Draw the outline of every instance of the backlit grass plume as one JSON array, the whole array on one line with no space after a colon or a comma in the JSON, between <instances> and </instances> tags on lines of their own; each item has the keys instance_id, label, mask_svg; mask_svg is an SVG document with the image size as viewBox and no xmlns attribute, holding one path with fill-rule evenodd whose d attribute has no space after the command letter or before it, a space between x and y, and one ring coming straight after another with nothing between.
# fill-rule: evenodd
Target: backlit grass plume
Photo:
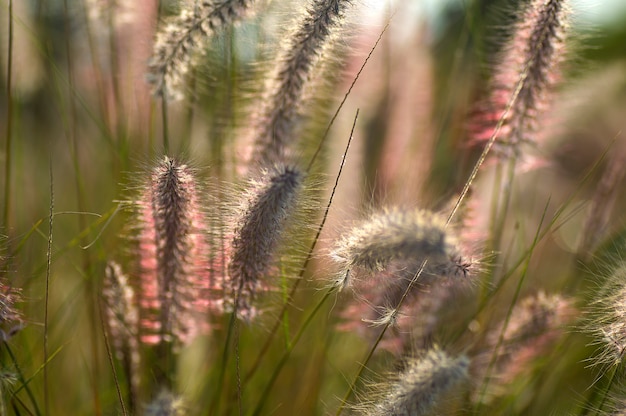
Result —
<instances>
[{"instance_id":1,"label":"backlit grass plume","mask_svg":"<svg viewBox=\"0 0 626 416\"><path fill-rule=\"evenodd\" d=\"M430 414L443 395L467 379L470 362L466 356L452 357L445 352L436 347L426 352L421 358L408 360L403 371L396 375L387 392L380 401L364 411L363 414L369 416L417 416Z\"/></svg>"},{"instance_id":2,"label":"backlit grass plume","mask_svg":"<svg viewBox=\"0 0 626 416\"><path fill-rule=\"evenodd\" d=\"M587 330L595 337L594 344L598 345L598 355L591 362L598 365L617 365L623 362L626 355L626 263L620 261L612 271L604 284L596 294L593 309L588 312Z\"/></svg>"},{"instance_id":3,"label":"backlit grass plume","mask_svg":"<svg viewBox=\"0 0 626 416\"><path fill-rule=\"evenodd\" d=\"M211 287L208 272L208 247L205 238L205 226L196 182L191 168L175 159L165 157L152 171L151 176L137 205L140 223L139 250L140 262L141 340L152 345L161 342L188 342L200 329L199 317L204 317Z\"/></svg>"},{"instance_id":4,"label":"backlit grass plume","mask_svg":"<svg viewBox=\"0 0 626 416\"><path fill-rule=\"evenodd\" d=\"M303 185L303 175L298 169L284 166L278 166L273 169L264 171L260 179L252 184L247 196L239 210L235 226L231 247L232 252L228 268L232 286L233 295L236 300L236 308L239 315L248 318L254 315L255 311L251 304L255 294L261 286L261 280L269 274L274 252L285 228L286 221L294 212L297 200Z\"/></svg>"},{"instance_id":5,"label":"backlit grass plume","mask_svg":"<svg viewBox=\"0 0 626 416\"><path fill-rule=\"evenodd\" d=\"M446 219L427 210L403 210L396 208L390 208L374 215L349 231L337 244L331 255L343 270L336 284L342 288L350 284L350 275L353 269L358 268L371 272L380 272L396 261L394 268L404 270L404 274L411 277L419 271L424 261L427 261L421 274L425 279L429 276L466 277L472 265L463 254L460 246L451 229L446 229Z\"/></svg>"},{"instance_id":6,"label":"backlit grass plume","mask_svg":"<svg viewBox=\"0 0 626 416\"><path fill-rule=\"evenodd\" d=\"M473 138L479 141L490 139L498 122L503 118L503 124L496 143L508 145L509 151L519 152L519 143L533 140L532 135L536 129L535 122L536 118L545 108L548 93L558 79L560 67L564 56L563 51L569 16L568 0L533 0L523 3L519 18L495 68L489 101L481 116L487 127Z\"/></svg>"},{"instance_id":7,"label":"backlit grass plume","mask_svg":"<svg viewBox=\"0 0 626 416\"><path fill-rule=\"evenodd\" d=\"M269 82L254 132L256 139L256 149L255 156L260 164L269 165L283 161L287 146L294 141L293 132L293 126L302 98L303 88L325 43L340 24L345 10L351 2L350 0L314 0L307 7L307 11L300 22L296 25L293 33L287 33L278 57L278 63L275 73Z\"/></svg>"},{"instance_id":8,"label":"backlit grass plume","mask_svg":"<svg viewBox=\"0 0 626 416\"><path fill-rule=\"evenodd\" d=\"M183 4L180 14L169 22L157 35L152 58L149 65L149 74L148 78L156 95L180 96L184 81L184 77L188 71L194 48L206 38L213 34L216 30L224 27L239 19L248 9L254 0L204 0L197 2L187 2Z\"/></svg>"}]
</instances>

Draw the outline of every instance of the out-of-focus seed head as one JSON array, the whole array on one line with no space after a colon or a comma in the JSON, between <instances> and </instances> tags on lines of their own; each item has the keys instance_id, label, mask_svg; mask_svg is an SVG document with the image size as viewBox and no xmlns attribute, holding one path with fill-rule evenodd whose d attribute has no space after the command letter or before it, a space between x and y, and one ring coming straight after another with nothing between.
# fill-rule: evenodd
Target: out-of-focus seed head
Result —
<instances>
[{"instance_id":1,"label":"out-of-focus seed head","mask_svg":"<svg viewBox=\"0 0 626 416\"><path fill-rule=\"evenodd\" d=\"M467 379L470 362L466 355L454 358L436 347L426 352L421 358L412 359L407 362L404 370L395 376L395 380L387 387L387 392L380 401L370 406L366 405L363 414L370 416L417 416L429 414L438 403L442 396Z\"/></svg>"}]
</instances>

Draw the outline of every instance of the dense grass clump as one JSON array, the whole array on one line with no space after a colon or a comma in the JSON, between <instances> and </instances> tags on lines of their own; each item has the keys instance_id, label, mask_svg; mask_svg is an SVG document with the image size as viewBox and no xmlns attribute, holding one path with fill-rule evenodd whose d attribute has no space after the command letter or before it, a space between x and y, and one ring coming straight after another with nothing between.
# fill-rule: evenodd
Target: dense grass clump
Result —
<instances>
[{"instance_id":1,"label":"dense grass clump","mask_svg":"<svg viewBox=\"0 0 626 416\"><path fill-rule=\"evenodd\" d=\"M5 1L0 52L2 203L0 222L0 416L9 415L435 415L623 414L626 338L626 280L624 228L626 145L623 139L626 77L622 30L600 25L588 31L584 11L571 0L449 1L430 9L420 1L317 0L274 2L245 0L125 1Z\"/></svg>"}]
</instances>

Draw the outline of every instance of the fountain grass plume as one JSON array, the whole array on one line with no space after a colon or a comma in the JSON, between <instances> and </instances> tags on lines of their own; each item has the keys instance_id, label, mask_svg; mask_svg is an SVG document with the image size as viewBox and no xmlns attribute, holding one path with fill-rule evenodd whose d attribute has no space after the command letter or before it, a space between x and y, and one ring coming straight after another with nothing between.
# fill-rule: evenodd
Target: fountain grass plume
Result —
<instances>
[{"instance_id":1,"label":"fountain grass plume","mask_svg":"<svg viewBox=\"0 0 626 416\"><path fill-rule=\"evenodd\" d=\"M261 110L255 121L254 133L257 162L265 167L285 160L285 153L289 144L296 140L293 136L293 127L302 100L303 90L324 45L343 21L344 12L351 2L350 0L314 0L307 6L307 10L292 32L287 34L278 56L278 66L267 87Z\"/></svg>"},{"instance_id":2,"label":"fountain grass plume","mask_svg":"<svg viewBox=\"0 0 626 416\"><path fill-rule=\"evenodd\" d=\"M208 246L205 235L205 220L201 209L198 185L191 168L175 159L164 157L154 168L137 204L140 234L139 238L141 329L141 341L150 344L165 342L189 342L202 327L200 320L205 317L211 283L208 268ZM197 302L198 297L207 302Z\"/></svg>"},{"instance_id":3,"label":"fountain grass plume","mask_svg":"<svg viewBox=\"0 0 626 416\"><path fill-rule=\"evenodd\" d=\"M304 175L298 169L281 165L263 171L259 180L253 183L238 212L230 248L232 252L228 267L236 311L239 316L249 320L257 312L250 303L262 285L262 279L269 274L275 249L284 231L288 218L292 216L296 207L298 198L303 187Z\"/></svg>"},{"instance_id":4,"label":"fountain grass plume","mask_svg":"<svg viewBox=\"0 0 626 416\"><path fill-rule=\"evenodd\" d=\"M422 266L423 261L427 261L421 274L428 276L466 277L470 271L472 264L463 254L459 244L452 232L451 228L446 228L445 218L426 210L404 210L397 208L389 208L375 214L350 230L337 244L330 256L343 268L336 282L337 287L344 288L351 284L350 275L353 269L357 268L372 272L380 272L396 261L405 270L405 274L413 276Z\"/></svg>"},{"instance_id":5,"label":"fountain grass plume","mask_svg":"<svg viewBox=\"0 0 626 416\"><path fill-rule=\"evenodd\" d=\"M428 415L438 404L443 395L450 391L467 379L470 361L465 355L455 358L435 346L434 348L424 353L422 357L407 360L404 370L397 374L387 388L382 387L387 391L379 401L372 404L363 405L362 414L369 416L413 416Z\"/></svg>"},{"instance_id":6,"label":"fountain grass plume","mask_svg":"<svg viewBox=\"0 0 626 416\"><path fill-rule=\"evenodd\" d=\"M585 325L585 331L591 333L594 338L594 344L598 346L598 354L590 360L590 364L605 366L618 365L622 363L626 354L626 263L620 261L610 272L610 274L603 285L594 296L595 300L591 307L587 312L587 321Z\"/></svg>"},{"instance_id":7,"label":"fountain grass plume","mask_svg":"<svg viewBox=\"0 0 626 416\"><path fill-rule=\"evenodd\" d=\"M6 342L22 329L23 325L23 314L16 308L16 304L22 301L21 290L13 287L3 279L0 279L0 342Z\"/></svg>"},{"instance_id":8,"label":"fountain grass plume","mask_svg":"<svg viewBox=\"0 0 626 416\"><path fill-rule=\"evenodd\" d=\"M190 60L195 48L217 30L232 24L247 12L254 0L205 0L194 3L190 2L183 6L179 15L169 21L166 26L158 32L153 54L149 64L148 75L148 81L152 84L154 95L180 98L185 75L189 70Z\"/></svg>"},{"instance_id":9,"label":"fountain grass plume","mask_svg":"<svg viewBox=\"0 0 626 416\"><path fill-rule=\"evenodd\" d=\"M501 122L501 129L498 135L499 148L504 152L507 145L510 152L518 153L520 143L533 141L532 135L536 129L536 118L546 106L549 91L555 86L560 76L559 71L564 58L564 47L570 15L570 11L566 0L532 0L522 5L520 16L498 61L492 81L490 97L483 110L479 111L479 118L483 119L476 124L485 126L474 136L474 141L481 142L489 140Z\"/></svg>"}]
</instances>

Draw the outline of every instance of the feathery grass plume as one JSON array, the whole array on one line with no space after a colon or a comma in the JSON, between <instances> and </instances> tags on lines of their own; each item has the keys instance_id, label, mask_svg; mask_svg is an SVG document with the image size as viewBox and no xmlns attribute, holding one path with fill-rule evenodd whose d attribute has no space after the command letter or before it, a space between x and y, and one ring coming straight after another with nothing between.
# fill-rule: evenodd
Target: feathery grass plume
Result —
<instances>
[{"instance_id":1,"label":"feathery grass plume","mask_svg":"<svg viewBox=\"0 0 626 416\"><path fill-rule=\"evenodd\" d=\"M442 276L449 277L466 277L471 269L472 263L463 255L459 244L450 228L446 229L446 218L426 210L402 210L398 208L387 208L380 213L374 214L360 225L355 227L337 243L331 255L342 267L343 271L335 283L342 288L350 285L350 275L355 267L371 272L381 272L393 263L394 270L404 270L403 274L411 277L402 280L409 282L419 270L426 259L427 263L419 278L425 280L430 277Z\"/></svg>"},{"instance_id":2,"label":"feathery grass plume","mask_svg":"<svg viewBox=\"0 0 626 416\"><path fill-rule=\"evenodd\" d=\"M384 397L373 405L366 405L362 414L369 416L417 416L429 414L438 404L442 396L453 389L467 378L470 361L466 356L451 357L436 346L421 357L408 360L403 371L397 374Z\"/></svg>"},{"instance_id":3,"label":"feathery grass plume","mask_svg":"<svg viewBox=\"0 0 626 416\"><path fill-rule=\"evenodd\" d=\"M143 343L176 342L186 343L202 329L201 320L207 311L207 304L198 302L198 299L206 299L212 286L207 268L208 248L204 233L204 219L201 211L197 185L191 168L175 159L165 157L153 170L150 180L138 204L140 224L139 248L141 281L140 303L141 307L141 339Z\"/></svg>"},{"instance_id":4,"label":"feathery grass plume","mask_svg":"<svg viewBox=\"0 0 626 416\"><path fill-rule=\"evenodd\" d=\"M21 312L16 309L15 305L22 301L21 290L13 287L5 282L4 279L0 279L0 342L6 342L23 328L23 317Z\"/></svg>"},{"instance_id":5,"label":"feathery grass plume","mask_svg":"<svg viewBox=\"0 0 626 416\"><path fill-rule=\"evenodd\" d=\"M231 248L232 252L228 268L238 315L248 319L254 316L255 312L250 303L260 286L260 280L270 272L270 267L275 248L283 232L288 218L292 215L297 203L297 199L302 189L304 176L298 169L281 165L265 171L257 182L253 183L236 219Z\"/></svg>"},{"instance_id":6,"label":"feathery grass plume","mask_svg":"<svg viewBox=\"0 0 626 416\"><path fill-rule=\"evenodd\" d=\"M591 333L597 340L593 343L599 345L599 354L591 360L594 365L620 365L626 355L626 264L622 261L612 270L611 274L595 296L595 300L592 310L588 311L587 331Z\"/></svg>"},{"instance_id":7,"label":"feathery grass plume","mask_svg":"<svg viewBox=\"0 0 626 416\"><path fill-rule=\"evenodd\" d=\"M563 49L570 11L566 0L531 0L527 2L520 2L522 8L519 19L499 60L492 81L490 98L479 116L485 127L475 135L474 142L485 142L492 136L499 121L504 117L504 121L496 144L507 145L498 147L502 152L510 155L520 153L519 145L523 142L532 142L532 134L535 129L534 122L537 115L541 113L547 103L547 95L550 89L554 87L559 77L559 67L564 59ZM516 93L517 95L509 110L507 108Z\"/></svg>"},{"instance_id":8,"label":"feathery grass plume","mask_svg":"<svg viewBox=\"0 0 626 416\"><path fill-rule=\"evenodd\" d=\"M148 80L153 86L154 94L163 96L168 95L176 98L180 96L185 74L188 72L191 57L194 48L202 39L208 37L217 30L234 22L243 16L251 6L254 0L205 0L197 2L185 2L179 15L158 32L153 55L149 64Z\"/></svg>"},{"instance_id":9,"label":"feathery grass plume","mask_svg":"<svg viewBox=\"0 0 626 416\"><path fill-rule=\"evenodd\" d=\"M131 401L137 396L137 379L139 372L139 348L138 341L139 319L139 311L135 301L135 295L128 278L123 272L120 265L115 262L111 261L106 264L104 285L102 292L104 303L104 315L107 328L117 359L121 361L129 384Z\"/></svg>"},{"instance_id":10,"label":"feathery grass plume","mask_svg":"<svg viewBox=\"0 0 626 416\"><path fill-rule=\"evenodd\" d=\"M520 379L533 369L532 362L546 353L563 332L564 327L575 317L575 310L571 301L558 294L546 295L543 291L522 300L514 309L503 334L503 322L487 334L486 344L472 361L472 371L479 382L475 383L481 391L485 383L489 383L484 395L482 391L477 392L473 399L487 401L511 393L507 387L515 380ZM492 361L493 365L489 371Z\"/></svg>"},{"instance_id":11,"label":"feathery grass plume","mask_svg":"<svg viewBox=\"0 0 626 416\"><path fill-rule=\"evenodd\" d=\"M260 163L265 166L275 164L283 161L287 146L294 140L292 136L293 125L302 99L303 88L320 53L323 46L333 32L341 23L344 12L352 0L313 0L293 33L289 33L278 58L279 62L274 76L270 80L260 113L254 129L256 154Z\"/></svg>"}]
</instances>

